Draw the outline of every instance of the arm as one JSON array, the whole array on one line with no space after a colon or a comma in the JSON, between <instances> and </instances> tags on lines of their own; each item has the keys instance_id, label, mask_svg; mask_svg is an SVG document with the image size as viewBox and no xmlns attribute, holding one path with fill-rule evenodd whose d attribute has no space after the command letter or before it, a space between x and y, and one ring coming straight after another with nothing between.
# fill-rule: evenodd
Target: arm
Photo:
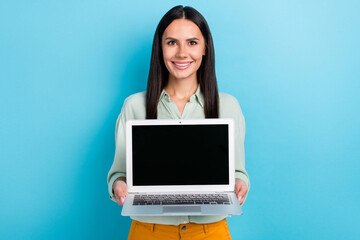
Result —
<instances>
[{"instance_id":1,"label":"arm","mask_svg":"<svg viewBox=\"0 0 360 240\"><path fill-rule=\"evenodd\" d=\"M236 177L235 186L235 193L237 194L240 204L244 204L248 192L250 188L250 183L248 175L245 169L245 153L244 149L245 131L245 120L242 111L238 102L236 98L228 94L222 93L220 95L220 108L221 118L230 118L234 119L235 127L234 125L235 151L235 179Z\"/></svg>"},{"instance_id":2,"label":"arm","mask_svg":"<svg viewBox=\"0 0 360 240\"><path fill-rule=\"evenodd\" d=\"M113 163L107 177L108 189L110 199L116 202L121 206L126 196L127 191L126 182L126 148L125 135L126 121L130 119L145 119L145 92L140 93L134 94L125 99L121 112L118 118L116 123L115 136L116 149Z\"/></svg>"},{"instance_id":3,"label":"arm","mask_svg":"<svg viewBox=\"0 0 360 240\"><path fill-rule=\"evenodd\" d=\"M235 174L236 179L235 184L235 192L241 205L243 205L247 196L250 187L250 183L248 175L245 169L245 154L244 150L245 130L245 120L241 110L240 106L236 100L237 109L235 117L234 115L235 125L235 144L236 148L235 159L236 157L235 169L236 173Z\"/></svg>"},{"instance_id":4,"label":"arm","mask_svg":"<svg viewBox=\"0 0 360 240\"><path fill-rule=\"evenodd\" d=\"M114 159L112 166L108 174L107 180L108 184L108 189L109 195L111 200L116 201L120 205L118 200L121 200L121 197L125 197L124 192L126 193L126 185L125 181L126 173L125 140L125 122L126 122L124 114L123 109L119 116L117 120L115 134L115 139L116 147ZM117 193L119 185L123 189L121 194ZM120 185L120 181L123 183Z\"/></svg>"}]
</instances>

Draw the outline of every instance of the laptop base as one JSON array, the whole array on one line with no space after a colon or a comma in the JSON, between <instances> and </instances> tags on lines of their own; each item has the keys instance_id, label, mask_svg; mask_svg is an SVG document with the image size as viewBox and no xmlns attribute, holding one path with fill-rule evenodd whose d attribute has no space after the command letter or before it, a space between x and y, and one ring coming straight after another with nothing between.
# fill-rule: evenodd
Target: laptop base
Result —
<instances>
[{"instance_id":1,"label":"laptop base","mask_svg":"<svg viewBox=\"0 0 360 240\"><path fill-rule=\"evenodd\" d=\"M212 215L241 215L242 213L241 207L236 197L235 193L227 193L232 203L228 205L207 205L203 204L199 205L140 205L133 205L133 202L135 194L128 193L122 211L121 215L126 216L189 216Z\"/></svg>"}]
</instances>

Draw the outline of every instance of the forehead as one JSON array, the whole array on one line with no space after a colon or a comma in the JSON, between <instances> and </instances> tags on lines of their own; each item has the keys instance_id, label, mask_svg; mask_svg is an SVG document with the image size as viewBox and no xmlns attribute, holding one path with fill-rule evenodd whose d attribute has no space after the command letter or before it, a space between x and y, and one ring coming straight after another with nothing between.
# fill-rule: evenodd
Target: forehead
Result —
<instances>
[{"instance_id":1,"label":"forehead","mask_svg":"<svg viewBox=\"0 0 360 240\"><path fill-rule=\"evenodd\" d=\"M195 37L199 38L199 39L203 37L201 32L197 25L191 21L186 19L175 19L165 30L163 36L163 38L168 37L177 38L175 39L190 38Z\"/></svg>"}]
</instances>

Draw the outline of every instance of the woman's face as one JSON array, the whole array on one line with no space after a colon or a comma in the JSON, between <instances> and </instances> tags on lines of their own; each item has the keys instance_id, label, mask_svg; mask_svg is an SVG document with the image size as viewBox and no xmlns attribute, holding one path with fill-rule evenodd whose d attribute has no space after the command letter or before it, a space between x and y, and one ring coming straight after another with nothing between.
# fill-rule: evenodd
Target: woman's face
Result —
<instances>
[{"instance_id":1,"label":"woman's face","mask_svg":"<svg viewBox=\"0 0 360 240\"><path fill-rule=\"evenodd\" d=\"M162 39L162 47L164 62L169 72L169 78L182 79L196 78L196 73L201 64L202 58L205 53L205 40L199 28L192 21L184 19L176 19L165 30Z\"/></svg>"}]
</instances>

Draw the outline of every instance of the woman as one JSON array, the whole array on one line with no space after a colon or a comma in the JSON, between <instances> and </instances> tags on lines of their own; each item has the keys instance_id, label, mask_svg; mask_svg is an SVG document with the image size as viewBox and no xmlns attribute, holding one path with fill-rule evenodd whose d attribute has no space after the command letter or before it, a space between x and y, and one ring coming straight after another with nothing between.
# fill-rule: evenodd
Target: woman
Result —
<instances>
[{"instance_id":1,"label":"woman","mask_svg":"<svg viewBox=\"0 0 360 240\"><path fill-rule=\"evenodd\" d=\"M249 179L245 169L244 148L245 122L239 104L235 98L225 93L218 93L215 71L214 48L211 34L206 21L200 13L191 7L176 6L167 12L161 20L156 30L153 43L151 61L147 87L148 91L132 95L126 99L116 124L116 149L114 161L108 175L108 181L110 198L122 206L126 195L125 140L125 124L128 119L145 119L224 118L233 118L235 122L235 142L236 146L235 159L236 178L235 189L239 202L243 204L249 188ZM225 216L192 216L186 217L162 216L160 217L132 217L133 221L129 234L129 239L174 239L220 239L231 239Z\"/></svg>"}]
</instances>

